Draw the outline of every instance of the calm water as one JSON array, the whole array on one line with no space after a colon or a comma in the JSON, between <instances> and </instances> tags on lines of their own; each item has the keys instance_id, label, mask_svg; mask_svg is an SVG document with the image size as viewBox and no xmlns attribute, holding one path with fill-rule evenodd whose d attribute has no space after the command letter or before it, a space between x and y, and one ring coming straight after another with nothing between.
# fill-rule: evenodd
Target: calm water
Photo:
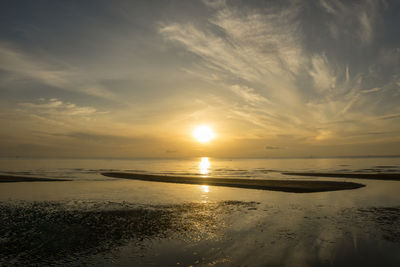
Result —
<instances>
[{"instance_id":1,"label":"calm water","mask_svg":"<svg viewBox=\"0 0 400 267\"><path fill-rule=\"evenodd\" d=\"M33 201L46 201L62 203L77 210L91 208L102 210L114 205L128 208L127 204L156 209L154 205L187 205L194 202L201 206L179 208L179 221L191 223L197 237L157 237L128 241L115 247L109 252L96 253L72 258L72 265L87 264L111 266L116 265L161 266L188 266L192 265L207 266L230 266L234 265L263 266L268 265L301 266L398 266L400 259L400 182L337 178L296 177L281 175L285 171L346 172L386 172L400 173L400 158L304 159L236 159L230 160L207 158L198 158L183 160L110 160L88 159L81 160L65 159L0 159L0 173L9 174L58 178L72 178L73 182L8 183L0 185L0 203L34 203ZM313 179L353 181L367 185L361 189L305 194L301 194L245 189L179 184L159 183L109 178L101 176L101 171L121 171L199 176L251 178L258 179ZM254 204L235 207L238 201ZM222 207L214 203L231 203Z\"/></svg>"},{"instance_id":2,"label":"calm water","mask_svg":"<svg viewBox=\"0 0 400 267\"><path fill-rule=\"evenodd\" d=\"M156 160L127 160L105 159L0 159L0 174L7 174L71 179L75 182L63 183L33 183L3 184L0 188L0 199L72 199L76 198L91 199L133 200L146 203L150 201L159 203L188 201L210 199L218 200L225 199L224 194L228 192L236 192L233 196L228 194L227 198L238 199L247 199L258 195L267 196L275 195L275 192L266 192L255 190L231 189L216 187L204 187L193 185L168 184L126 180L104 177L100 172L109 171L117 171L156 174L202 176L256 179L285 179L353 181L366 184L367 188L352 191L350 200L354 200L361 194L364 203L400 204L398 195L400 182L386 181L360 180L341 178L326 178L293 176L283 175L282 172L298 171L303 172L365 172L373 173L384 172L400 173L400 158L340 158L318 159L216 159L203 157L199 158L174 160L170 159ZM348 192L332 192L321 195L340 194L348 194ZM164 194L159 194L160 189Z\"/></svg>"},{"instance_id":3,"label":"calm water","mask_svg":"<svg viewBox=\"0 0 400 267\"><path fill-rule=\"evenodd\" d=\"M105 159L0 159L0 173L50 177L57 178L70 178L80 180L103 180L104 178L99 173L103 171L121 171L142 173L181 175L223 177L230 177L264 179L280 179L288 176L282 176L281 172L299 171L334 172L369 172L373 173L382 172L400 172L400 158L340 158L318 159L217 159L204 157L199 158L176 160L169 159L159 160L127 160Z\"/></svg>"}]
</instances>

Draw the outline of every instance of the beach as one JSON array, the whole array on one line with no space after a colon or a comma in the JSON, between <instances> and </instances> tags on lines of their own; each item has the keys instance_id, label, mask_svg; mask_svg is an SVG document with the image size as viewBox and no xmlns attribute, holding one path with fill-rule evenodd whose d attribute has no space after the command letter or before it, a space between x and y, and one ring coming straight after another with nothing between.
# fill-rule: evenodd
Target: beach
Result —
<instances>
[{"instance_id":1,"label":"beach","mask_svg":"<svg viewBox=\"0 0 400 267\"><path fill-rule=\"evenodd\" d=\"M178 183L174 180L185 176L205 182L215 182L215 178L226 183L264 180L268 183L295 183L332 182L332 178L286 175L282 172L309 172L308 166L329 166L314 168L312 172L327 173L337 173L345 164L348 171L366 169L364 165L381 164L378 158L370 161L332 160L289 160L285 162L269 160L227 160L209 159L208 175L202 174L198 159L184 161L140 160L108 161L104 160L27 160L23 162L26 169L11 169L16 160L0 161L6 176L62 179L71 181L56 182L52 181L0 183L0 263L7 265L94 265L112 266L119 265L154 266L230 266L235 265L262 266L266 265L303 266L344 266L375 265L396 266L399 261L400 235L400 198L398 194L400 183L394 180L385 180L334 178L333 182L362 184L366 186L350 190L303 193L265 190L226 186L214 186L210 184ZM103 176L107 173L125 173L129 179ZM400 166L400 162L392 160L390 166ZM165 181L148 181L154 177ZM170 182L165 182L166 177L172 177ZM282 165L294 167L284 169ZM45 165L54 166L46 169Z\"/></svg>"}]
</instances>

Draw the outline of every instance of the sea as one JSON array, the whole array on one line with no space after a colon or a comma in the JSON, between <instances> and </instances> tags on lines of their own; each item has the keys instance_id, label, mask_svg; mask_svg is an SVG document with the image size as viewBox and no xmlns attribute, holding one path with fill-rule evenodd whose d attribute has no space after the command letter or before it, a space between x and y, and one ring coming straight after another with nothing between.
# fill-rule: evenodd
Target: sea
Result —
<instances>
[{"instance_id":1,"label":"sea","mask_svg":"<svg viewBox=\"0 0 400 267\"><path fill-rule=\"evenodd\" d=\"M177 159L65 159L43 158L0 158L0 174L20 175L70 179L91 181L104 179L101 173L111 171L169 175L221 177L255 179L270 179L295 178L281 174L285 172L323 172L346 173L400 173L400 157L386 157L338 158L293 158L265 159L223 159L203 157L199 158Z\"/></svg>"},{"instance_id":2,"label":"sea","mask_svg":"<svg viewBox=\"0 0 400 267\"><path fill-rule=\"evenodd\" d=\"M182 159L71 159L39 158L0 158L0 174L11 175L68 179L73 181L59 182L36 182L0 183L0 222L5 228L0 230L0 247L15 238L14 247L25 246L24 240L35 233L41 238L55 241L55 247L66 240L37 234L43 232L42 227L52 221L68 232L69 239L80 246L78 251L68 247L57 253L48 250L32 240L32 249L23 251L11 250L7 253L0 252L0 265L37 264L113 266L337 266L400 266L400 181L393 181L284 175L285 172L383 173L400 173L400 157L245 159L225 159L203 157ZM366 185L360 189L313 193L293 193L202 185L177 184L130 180L105 177L101 172L119 172L225 178L350 181ZM125 236L132 225L127 228L119 227L132 222L132 217L124 217L133 206L136 213L138 208L146 210L141 223L145 229L154 227L153 222L166 228L153 235L142 231L129 238ZM94 242L84 242L78 238L92 231L103 238ZM88 230L78 234L76 226L80 221L74 221L76 216L83 219ZM118 210L109 221L102 212L111 209ZM64 222L65 217L74 222L74 228ZM112 230L118 234L112 238L108 232ZM26 223L33 218L40 223ZM148 217L149 212L155 212L153 217ZM14 225L15 220L23 226Z\"/></svg>"}]
</instances>

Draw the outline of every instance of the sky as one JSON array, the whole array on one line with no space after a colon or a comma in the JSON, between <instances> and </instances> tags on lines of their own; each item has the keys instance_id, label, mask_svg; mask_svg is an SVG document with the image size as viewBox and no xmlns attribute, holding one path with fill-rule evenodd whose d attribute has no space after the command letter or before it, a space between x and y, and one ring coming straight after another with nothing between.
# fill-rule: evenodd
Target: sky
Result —
<instances>
[{"instance_id":1,"label":"sky","mask_svg":"<svg viewBox=\"0 0 400 267\"><path fill-rule=\"evenodd\" d=\"M332 0L254 1L180 1L76 0L66 1L48 0L26 1L4 0L0 2L0 157L62 157L171 158L204 156L217 157L310 157L400 155L400 1L379 0L347 1ZM193 139L193 129L199 125L208 125L214 130L216 138L205 145Z\"/></svg>"}]
</instances>

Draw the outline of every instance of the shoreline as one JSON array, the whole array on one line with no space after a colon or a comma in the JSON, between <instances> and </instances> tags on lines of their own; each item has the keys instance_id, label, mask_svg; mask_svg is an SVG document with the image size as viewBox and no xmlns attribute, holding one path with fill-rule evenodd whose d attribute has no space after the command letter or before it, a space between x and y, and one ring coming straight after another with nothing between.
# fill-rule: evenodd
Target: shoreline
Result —
<instances>
[{"instance_id":1,"label":"shoreline","mask_svg":"<svg viewBox=\"0 0 400 267\"><path fill-rule=\"evenodd\" d=\"M131 173L119 172L104 172L100 174L108 177L156 182L191 184L201 185L220 186L250 189L268 190L295 193L310 193L356 189L366 186L358 183L350 182L324 181L312 181L290 180L264 180L242 179L199 177L168 176L162 175L155 175Z\"/></svg>"},{"instance_id":2,"label":"shoreline","mask_svg":"<svg viewBox=\"0 0 400 267\"><path fill-rule=\"evenodd\" d=\"M304 176L322 177L341 178L346 178L363 179L384 180L391 180L400 181L400 173L335 173L305 172L283 172L281 173L285 175Z\"/></svg>"},{"instance_id":3,"label":"shoreline","mask_svg":"<svg viewBox=\"0 0 400 267\"><path fill-rule=\"evenodd\" d=\"M6 175L2 175L4 174L0 175L0 183L5 183L24 182L51 182L73 181L69 179L56 179L52 178L32 177L22 176Z\"/></svg>"}]
</instances>

